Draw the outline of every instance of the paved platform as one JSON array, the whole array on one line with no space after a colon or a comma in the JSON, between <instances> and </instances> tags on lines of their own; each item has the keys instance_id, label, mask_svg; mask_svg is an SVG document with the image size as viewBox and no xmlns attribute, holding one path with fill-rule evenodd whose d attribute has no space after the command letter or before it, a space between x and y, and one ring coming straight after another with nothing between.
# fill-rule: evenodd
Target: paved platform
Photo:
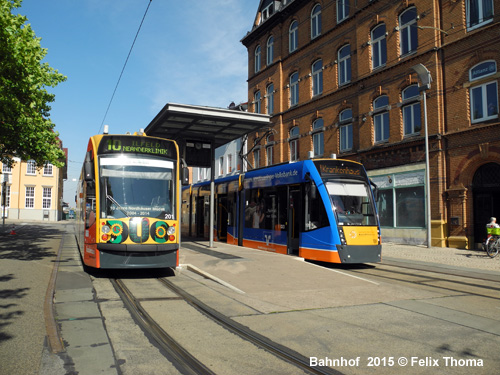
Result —
<instances>
[{"instance_id":1,"label":"paved platform","mask_svg":"<svg viewBox=\"0 0 500 375\"><path fill-rule=\"evenodd\" d=\"M186 241L181 248L179 273L190 271L219 284L238 294L246 304L264 313L275 312L281 309L310 309L332 306L331 297L325 292L330 286L342 284L364 292L351 296L352 304L365 303L370 296L371 281L346 274L342 266L324 267L295 257L282 255L215 242L211 249L206 241ZM53 375L70 373L89 374L114 374L118 372L112 346L106 333L104 322L95 300L91 278L82 268L74 236L69 230L64 236L58 261L54 300L55 315L63 340L63 349L55 352L49 342L44 351L40 373ZM500 257L492 259L480 251L400 245L396 244L383 244L383 262L416 265L423 269L438 269L480 275L487 279L500 281ZM387 300L393 299L399 291L395 288L386 295ZM353 292L351 288L337 288L345 291L346 297ZM323 284L323 288L316 288L319 283ZM329 279L335 280L329 286Z\"/></svg>"}]
</instances>

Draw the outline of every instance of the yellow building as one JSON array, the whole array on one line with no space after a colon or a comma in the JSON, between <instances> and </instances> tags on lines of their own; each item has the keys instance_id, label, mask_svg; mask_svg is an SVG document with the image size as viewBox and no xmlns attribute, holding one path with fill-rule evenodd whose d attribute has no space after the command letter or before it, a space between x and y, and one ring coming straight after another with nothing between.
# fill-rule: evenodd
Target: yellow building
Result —
<instances>
[{"instance_id":1,"label":"yellow building","mask_svg":"<svg viewBox=\"0 0 500 375\"><path fill-rule=\"evenodd\" d=\"M2 197L0 201L1 216L10 219L45 221L57 221L63 218L62 202L63 196L63 180L66 179L66 167L58 168L49 163L42 168L37 169L34 160L22 161L18 158L14 158L15 163L11 169L5 164L1 164L1 171L0 180L2 183L0 193ZM4 205L4 193L5 195L5 208Z\"/></svg>"}]
</instances>

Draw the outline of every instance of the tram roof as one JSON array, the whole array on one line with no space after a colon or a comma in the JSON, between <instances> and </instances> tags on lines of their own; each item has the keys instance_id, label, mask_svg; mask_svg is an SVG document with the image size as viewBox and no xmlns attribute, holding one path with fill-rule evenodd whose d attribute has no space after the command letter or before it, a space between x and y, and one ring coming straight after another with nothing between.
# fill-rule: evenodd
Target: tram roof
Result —
<instances>
[{"instance_id":1,"label":"tram roof","mask_svg":"<svg viewBox=\"0 0 500 375\"><path fill-rule=\"evenodd\" d=\"M246 134L250 133L271 125L270 116L268 115L247 112L229 109L225 109L212 107L167 103L163 108L145 129L146 135L176 140L181 145L187 140L211 141L213 148L221 146L241 137Z\"/></svg>"}]
</instances>

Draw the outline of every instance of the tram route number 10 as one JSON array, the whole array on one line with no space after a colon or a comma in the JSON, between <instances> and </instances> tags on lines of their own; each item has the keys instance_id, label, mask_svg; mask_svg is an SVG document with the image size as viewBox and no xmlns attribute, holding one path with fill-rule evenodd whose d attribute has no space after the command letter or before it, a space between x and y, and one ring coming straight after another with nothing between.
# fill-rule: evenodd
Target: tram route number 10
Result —
<instances>
[{"instance_id":1,"label":"tram route number 10","mask_svg":"<svg viewBox=\"0 0 500 375\"><path fill-rule=\"evenodd\" d=\"M108 150L119 151L121 150L121 140L117 140L109 139L108 142Z\"/></svg>"}]
</instances>

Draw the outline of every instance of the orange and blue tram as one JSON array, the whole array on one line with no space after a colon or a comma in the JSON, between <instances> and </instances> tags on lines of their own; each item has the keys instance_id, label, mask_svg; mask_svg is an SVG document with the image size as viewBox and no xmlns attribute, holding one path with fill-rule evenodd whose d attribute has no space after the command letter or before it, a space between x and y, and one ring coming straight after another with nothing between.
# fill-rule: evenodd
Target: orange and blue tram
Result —
<instances>
[{"instance_id":1,"label":"orange and blue tram","mask_svg":"<svg viewBox=\"0 0 500 375\"><path fill-rule=\"evenodd\" d=\"M208 238L209 230L213 230L215 240L237 245L284 254L293 254L305 259L335 263L356 263L379 262L381 258L381 243L380 226L375 201L377 189L370 181L362 164L348 160L334 159L315 159L277 165L249 171L242 174L215 180L215 214L214 227L209 229L209 212L210 182L196 183L182 191L182 231L184 236Z\"/></svg>"}]
</instances>

